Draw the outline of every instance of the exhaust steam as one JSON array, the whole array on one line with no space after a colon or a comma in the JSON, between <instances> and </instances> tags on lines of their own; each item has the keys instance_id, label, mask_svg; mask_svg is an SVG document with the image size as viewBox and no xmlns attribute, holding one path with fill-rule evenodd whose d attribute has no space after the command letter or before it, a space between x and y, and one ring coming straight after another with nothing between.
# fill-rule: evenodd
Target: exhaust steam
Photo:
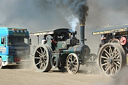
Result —
<instances>
[{"instance_id":1,"label":"exhaust steam","mask_svg":"<svg viewBox=\"0 0 128 85\"><path fill-rule=\"evenodd\" d=\"M78 18L77 18L73 15L65 18L68 22L68 23L73 32L75 32L76 31L76 27L79 22Z\"/></svg>"}]
</instances>

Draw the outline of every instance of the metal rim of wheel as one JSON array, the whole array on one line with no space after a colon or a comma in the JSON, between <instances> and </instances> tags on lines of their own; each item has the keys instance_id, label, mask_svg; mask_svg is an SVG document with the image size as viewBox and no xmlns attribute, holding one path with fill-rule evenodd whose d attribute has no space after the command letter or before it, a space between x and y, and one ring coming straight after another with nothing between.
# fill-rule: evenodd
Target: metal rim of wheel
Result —
<instances>
[{"instance_id":1,"label":"metal rim of wheel","mask_svg":"<svg viewBox=\"0 0 128 85\"><path fill-rule=\"evenodd\" d=\"M0 58L0 70L2 67L2 58Z\"/></svg>"},{"instance_id":2,"label":"metal rim of wheel","mask_svg":"<svg viewBox=\"0 0 128 85\"><path fill-rule=\"evenodd\" d=\"M50 59L51 55L50 54L51 52L47 46L43 45L39 45L39 47L38 45L35 51L34 58L34 63L37 69L43 72L46 72L50 70L51 68Z\"/></svg>"},{"instance_id":3,"label":"metal rim of wheel","mask_svg":"<svg viewBox=\"0 0 128 85\"><path fill-rule=\"evenodd\" d=\"M108 76L114 77L118 75L121 69L125 64L126 63L125 60L125 53L122 47L118 44L113 43L110 43L106 44L100 49L99 54L99 61L98 59L99 65L104 74Z\"/></svg>"},{"instance_id":4,"label":"metal rim of wheel","mask_svg":"<svg viewBox=\"0 0 128 85\"><path fill-rule=\"evenodd\" d=\"M70 53L67 57L66 65L67 67L67 71L71 74L76 74L78 72L80 64L79 65L79 60L77 55L74 53Z\"/></svg>"}]
</instances>

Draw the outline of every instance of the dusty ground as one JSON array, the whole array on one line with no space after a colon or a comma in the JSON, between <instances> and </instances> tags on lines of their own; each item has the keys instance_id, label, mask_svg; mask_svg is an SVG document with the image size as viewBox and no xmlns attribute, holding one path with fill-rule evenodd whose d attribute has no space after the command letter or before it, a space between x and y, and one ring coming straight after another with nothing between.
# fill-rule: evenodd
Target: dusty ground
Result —
<instances>
[{"instance_id":1,"label":"dusty ground","mask_svg":"<svg viewBox=\"0 0 128 85\"><path fill-rule=\"evenodd\" d=\"M86 74L83 72L79 72L78 74L74 75L69 74L66 72L63 73L58 71L59 70L53 70L47 73L36 72L38 71L31 69L11 69L5 68L0 70L0 85L104 85L99 83L104 83L110 80L111 80L111 79L100 74Z\"/></svg>"}]
</instances>

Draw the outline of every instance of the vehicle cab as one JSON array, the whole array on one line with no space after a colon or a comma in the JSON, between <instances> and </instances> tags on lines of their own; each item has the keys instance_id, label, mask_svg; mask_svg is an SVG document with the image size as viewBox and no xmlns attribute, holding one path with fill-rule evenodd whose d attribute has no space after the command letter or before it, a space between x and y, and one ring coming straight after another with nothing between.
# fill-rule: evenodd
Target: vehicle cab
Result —
<instances>
[{"instance_id":1,"label":"vehicle cab","mask_svg":"<svg viewBox=\"0 0 128 85\"><path fill-rule=\"evenodd\" d=\"M0 57L1 59L0 64L2 61L2 66L12 65L13 64L17 64L22 60L28 59L29 58L30 48L29 32L26 30L28 29L16 28L0 27Z\"/></svg>"}]
</instances>

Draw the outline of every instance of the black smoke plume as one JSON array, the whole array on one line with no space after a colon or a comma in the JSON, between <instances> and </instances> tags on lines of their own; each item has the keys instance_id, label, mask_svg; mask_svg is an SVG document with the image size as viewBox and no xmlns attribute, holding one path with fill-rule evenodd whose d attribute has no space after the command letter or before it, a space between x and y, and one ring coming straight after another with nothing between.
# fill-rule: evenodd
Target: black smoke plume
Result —
<instances>
[{"instance_id":1,"label":"black smoke plume","mask_svg":"<svg viewBox=\"0 0 128 85\"><path fill-rule=\"evenodd\" d=\"M71 10L72 13L78 17L80 24L85 24L86 18L88 16L88 12L87 14L89 8L87 4L87 0L46 0L44 1L50 4L50 5L55 6L59 8L60 7L69 8L67 9Z\"/></svg>"}]
</instances>

